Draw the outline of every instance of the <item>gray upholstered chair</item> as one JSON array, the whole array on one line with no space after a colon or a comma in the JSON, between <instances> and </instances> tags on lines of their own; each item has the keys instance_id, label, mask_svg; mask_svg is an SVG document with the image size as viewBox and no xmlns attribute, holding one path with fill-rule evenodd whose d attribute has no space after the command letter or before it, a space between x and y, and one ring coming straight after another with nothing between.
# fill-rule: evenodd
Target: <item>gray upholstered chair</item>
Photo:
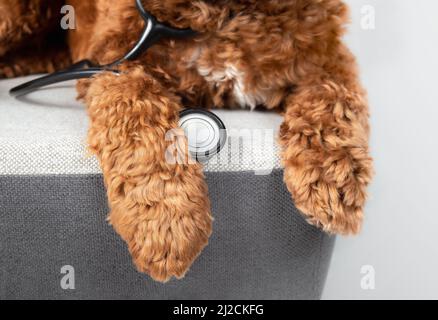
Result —
<instances>
[{"instance_id":1,"label":"gray upholstered chair","mask_svg":"<svg viewBox=\"0 0 438 320\"><path fill-rule=\"evenodd\" d=\"M294 206L290 196L282 181L282 172L278 158L278 147L272 148L272 134L277 131L282 118L276 114L244 111L218 111L233 137L240 134L239 143L230 146L218 157L211 160L205 167L215 220L214 231L208 246L194 264L184 279L163 284L157 283L135 270L126 247L105 220L108 211L105 191L100 171L95 158L86 155L85 146L87 118L83 105L75 101L75 91L71 84L58 85L57 89L47 89L18 100L9 97L7 90L25 79L0 80L0 299L36 298L49 299L105 298L173 299L318 299L321 295L335 239L308 225ZM61 268L67 265L74 267L75 290L64 290L61 286ZM239 130L244 128L259 129L257 135Z\"/></svg>"}]
</instances>

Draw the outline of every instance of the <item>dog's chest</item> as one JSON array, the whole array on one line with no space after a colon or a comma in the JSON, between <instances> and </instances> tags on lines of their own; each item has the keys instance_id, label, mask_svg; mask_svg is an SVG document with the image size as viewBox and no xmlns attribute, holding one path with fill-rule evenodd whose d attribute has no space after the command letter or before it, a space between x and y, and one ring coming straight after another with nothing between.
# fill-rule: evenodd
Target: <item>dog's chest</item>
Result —
<instances>
[{"instance_id":1,"label":"dog's chest","mask_svg":"<svg viewBox=\"0 0 438 320\"><path fill-rule=\"evenodd\" d=\"M219 65L210 61L207 59L205 60L201 58L201 50L199 49L193 56L189 65L195 68L201 77L212 87L218 91L227 91L231 94L235 104L243 108L249 108L254 109L256 106L264 104L266 100L265 96L262 92L252 88L249 85L249 75L243 68L239 68L237 65L230 61L224 63Z\"/></svg>"}]
</instances>

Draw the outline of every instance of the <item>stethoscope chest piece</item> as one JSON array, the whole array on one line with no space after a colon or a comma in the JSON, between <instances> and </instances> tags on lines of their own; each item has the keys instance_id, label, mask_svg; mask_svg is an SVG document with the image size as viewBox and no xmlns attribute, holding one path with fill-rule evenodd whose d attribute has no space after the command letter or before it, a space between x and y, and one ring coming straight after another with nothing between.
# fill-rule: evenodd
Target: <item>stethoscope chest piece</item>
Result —
<instances>
[{"instance_id":1,"label":"stethoscope chest piece","mask_svg":"<svg viewBox=\"0 0 438 320\"><path fill-rule=\"evenodd\" d=\"M201 162L205 162L218 153L219 153L224 146L227 138L226 128L223 122L213 113L205 110L197 109L188 109L180 112L180 117L179 126L183 129L188 141L188 150L192 156Z\"/></svg>"}]
</instances>

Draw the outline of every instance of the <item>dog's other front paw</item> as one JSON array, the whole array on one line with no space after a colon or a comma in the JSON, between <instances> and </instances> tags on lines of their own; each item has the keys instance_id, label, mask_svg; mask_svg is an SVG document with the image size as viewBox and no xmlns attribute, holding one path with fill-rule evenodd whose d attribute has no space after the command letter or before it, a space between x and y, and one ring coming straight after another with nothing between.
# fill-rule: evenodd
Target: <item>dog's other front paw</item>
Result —
<instances>
[{"instance_id":1,"label":"dog's other front paw","mask_svg":"<svg viewBox=\"0 0 438 320\"><path fill-rule=\"evenodd\" d=\"M284 178L287 186L293 197L296 207L305 214L309 223L318 226L327 232L345 235L352 234L357 234L360 230L363 218L363 209L366 198L366 188L371 178L372 166L371 161L366 151L357 149L355 154L356 160L347 154L343 157L338 154L332 157L328 157L317 166L314 160L310 159L299 164L295 163L291 164L286 163L285 174Z\"/></svg>"},{"instance_id":2,"label":"dog's other front paw","mask_svg":"<svg viewBox=\"0 0 438 320\"><path fill-rule=\"evenodd\" d=\"M138 270L148 274L157 281L166 282L173 277L182 278L198 255L207 244L212 228L212 220L206 186L199 163L192 166L180 167L174 172L157 172L147 177L143 177L134 182L130 181L132 189L126 191L124 197L114 201L112 211L109 218L112 225L127 243L135 264Z\"/></svg>"},{"instance_id":3,"label":"dog's other front paw","mask_svg":"<svg viewBox=\"0 0 438 320\"><path fill-rule=\"evenodd\" d=\"M362 223L364 206L366 198L366 189L371 180L373 171L372 166L372 160L369 154L368 138L369 133L367 104L362 92L357 84L339 83L329 81L324 84L305 86L295 92L286 102L287 107L283 124L280 131L280 142L283 148L282 158L285 169L285 182L293 197L296 207L302 211L307 217L309 222L320 227L327 232L347 235L358 233Z\"/></svg>"},{"instance_id":4,"label":"dog's other front paw","mask_svg":"<svg viewBox=\"0 0 438 320\"><path fill-rule=\"evenodd\" d=\"M0 63L0 79L13 78L17 76L17 73L15 68L16 66L9 64L1 62Z\"/></svg>"},{"instance_id":5,"label":"dog's other front paw","mask_svg":"<svg viewBox=\"0 0 438 320\"><path fill-rule=\"evenodd\" d=\"M0 63L0 79L8 78L12 78L14 75L14 71L12 67L8 65L3 63Z\"/></svg>"}]
</instances>

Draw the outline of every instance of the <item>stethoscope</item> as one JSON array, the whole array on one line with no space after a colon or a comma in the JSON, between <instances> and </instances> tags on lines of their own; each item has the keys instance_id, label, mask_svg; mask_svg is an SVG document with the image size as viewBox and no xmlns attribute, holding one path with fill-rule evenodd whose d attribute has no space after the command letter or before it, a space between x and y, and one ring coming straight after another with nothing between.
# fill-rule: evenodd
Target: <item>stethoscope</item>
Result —
<instances>
[{"instance_id":1,"label":"stethoscope","mask_svg":"<svg viewBox=\"0 0 438 320\"><path fill-rule=\"evenodd\" d=\"M146 24L138 42L125 56L109 64L103 65L98 65L87 59L79 61L68 68L39 78L25 83L11 89L9 93L15 97L25 95L43 87L56 83L84 78L89 78L97 74L105 72L112 72L120 75L120 71L113 69L125 61L133 60L161 39L166 38L184 38L196 35L196 32L191 29L178 29L158 22L156 18L146 11L141 0L135 0L138 11ZM180 114L180 119L179 124L188 138L188 148L190 153L199 161L205 161L219 152L224 147L227 137L226 128L221 119L211 112L201 109L185 109Z\"/></svg>"}]
</instances>

